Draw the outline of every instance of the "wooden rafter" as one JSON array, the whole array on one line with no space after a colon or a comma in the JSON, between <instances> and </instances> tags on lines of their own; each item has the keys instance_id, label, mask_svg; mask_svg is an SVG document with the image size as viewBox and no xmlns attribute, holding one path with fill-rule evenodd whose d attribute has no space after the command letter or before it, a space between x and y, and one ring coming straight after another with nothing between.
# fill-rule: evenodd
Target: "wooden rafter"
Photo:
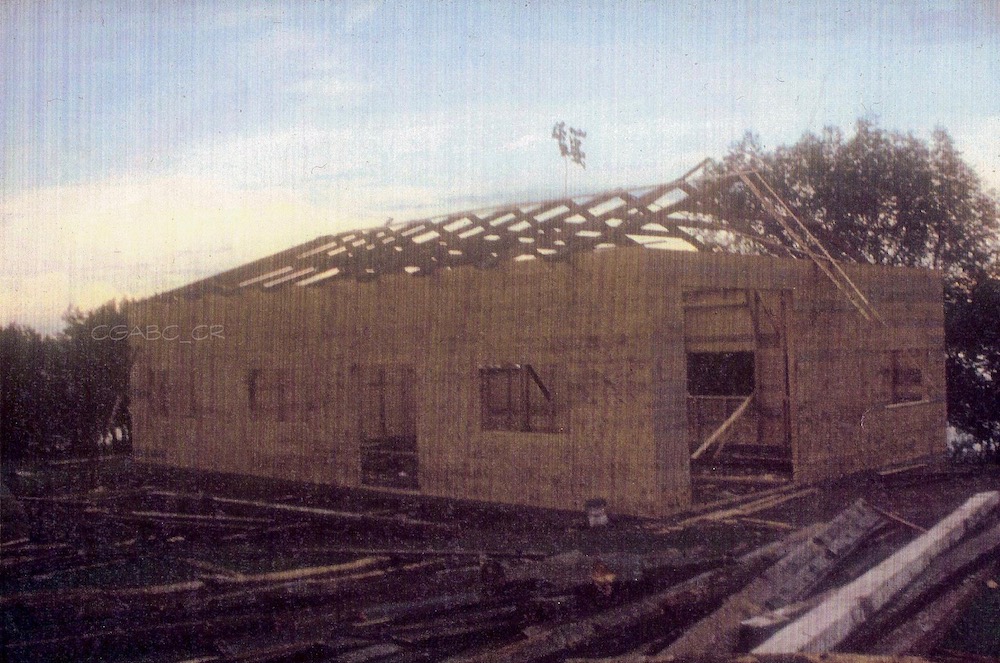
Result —
<instances>
[{"instance_id":1,"label":"wooden rafter","mask_svg":"<svg viewBox=\"0 0 1000 663\"><path fill-rule=\"evenodd\" d=\"M670 248L674 241L678 247L702 251L725 250L726 236L752 242L759 250L813 258L859 309L874 317L878 315L829 254L814 247L819 242L803 225L797 232L784 217L788 214L775 206L780 222L793 237L793 245L758 233L749 221L723 219L712 207L712 197L744 176L740 173L706 176L707 159L673 182L583 196L473 210L330 235L161 295L167 298L178 295L196 297L206 293L231 294L248 290L276 292L299 286L320 287L343 278L369 282L389 274L429 275L439 270L467 266L486 268L514 259L564 260L572 254L606 247L645 246L649 248Z\"/></svg>"}]
</instances>

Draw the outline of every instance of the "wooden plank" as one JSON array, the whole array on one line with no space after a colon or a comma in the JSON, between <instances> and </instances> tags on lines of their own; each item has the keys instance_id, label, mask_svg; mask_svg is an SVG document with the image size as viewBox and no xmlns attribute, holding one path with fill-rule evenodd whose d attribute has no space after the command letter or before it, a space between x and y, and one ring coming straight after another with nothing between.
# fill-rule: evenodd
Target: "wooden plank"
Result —
<instances>
[{"instance_id":1,"label":"wooden plank","mask_svg":"<svg viewBox=\"0 0 1000 663\"><path fill-rule=\"evenodd\" d=\"M719 440L748 409L754 398L754 394L750 394L740 405L691 455L691 460L696 460L708 449Z\"/></svg>"},{"instance_id":2,"label":"wooden plank","mask_svg":"<svg viewBox=\"0 0 1000 663\"><path fill-rule=\"evenodd\" d=\"M228 585L234 585L252 583L278 583L296 580L311 579L333 576L349 572L381 566L389 561L389 557L368 557L341 564L300 568L257 574L240 574L234 577L231 573L212 578L217 582Z\"/></svg>"},{"instance_id":3,"label":"wooden plank","mask_svg":"<svg viewBox=\"0 0 1000 663\"><path fill-rule=\"evenodd\" d=\"M928 568L895 597L892 603L858 629L846 643L853 648L862 647L868 651L870 642L885 639L886 633L896 625L907 623L913 613L919 610L922 604L944 590L946 593L959 584L956 579L960 578L975 569L1000 547L1000 525L994 525L982 532L967 538L931 562ZM894 653L894 650L880 649L885 653Z\"/></svg>"},{"instance_id":4,"label":"wooden plank","mask_svg":"<svg viewBox=\"0 0 1000 663\"><path fill-rule=\"evenodd\" d=\"M928 566L932 560L960 540L969 530L988 516L1000 502L1000 493L994 491L976 494L927 532L854 581L839 590L830 598L756 648L753 653L779 654L804 651L827 652L847 638L872 612L880 609Z\"/></svg>"},{"instance_id":5,"label":"wooden plank","mask_svg":"<svg viewBox=\"0 0 1000 663\"><path fill-rule=\"evenodd\" d=\"M870 647L873 654L929 653L947 633L978 594L984 590L986 581L997 569L995 564L986 566L959 581L906 621L888 632Z\"/></svg>"},{"instance_id":6,"label":"wooden plank","mask_svg":"<svg viewBox=\"0 0 1000 663\"><path fill-rule=\"evenodd\" d=\"M214 503L253 507L261 509L294 513L298 513L325 518L389 524L415 526L433 529L452 530L454 526L444 523L414 519L406 517L395 517L327 509L253 500L205 495L200 497ZM193 497L187 494L158 490L149 492L150 496L169 497Z\"/></svg>"},{"instance_id":7,"label":"wooden plank","mask_svg":"<svg viewBox=\"0 0 1000 663\"><path fill-rule=\"evenodd\" d=\"M742 654L724 655L706 654L680 657L668 656L636 656L601 658L575 658L567 659L566 663L934 663L931 659L915 656L891 656L850 653L833 653L821 654L799 653L795 654L776 654L768 655Z\"/></svg>"},{"instance_id":8,"label":"wooden plank","mask_svg":"<svg viewBox=\"0 0 1000 663\"><path fill-rule=\"evenodd\" d=\"M710 651L716 653L732 652L737 648L741 622L766 610L779 608L807 597L810 591L834 572L851 553L885 523L882 517L862 500L858 500L825 525L816 535L801 543L741 591L727 598L721 607L689 629L665 650L665 655L688 656Z\"/></svg>"},{"instance_id":9,"label":"wooden plank","mask_svg":"<svg viewBox=\"0 0 1000 663\"><path fill-rule=\"evenodd\" d=\"M762 498L737 507L710 512L684 519L674 524L669 531L673 531L677 528L683 528L707 520L724 520L736 517L748 516L761 511L765 511L780 504L807 496L818 492L818 488L808 488L788 494L777 493L768 495Z\"/></svg>"}]
</instances>

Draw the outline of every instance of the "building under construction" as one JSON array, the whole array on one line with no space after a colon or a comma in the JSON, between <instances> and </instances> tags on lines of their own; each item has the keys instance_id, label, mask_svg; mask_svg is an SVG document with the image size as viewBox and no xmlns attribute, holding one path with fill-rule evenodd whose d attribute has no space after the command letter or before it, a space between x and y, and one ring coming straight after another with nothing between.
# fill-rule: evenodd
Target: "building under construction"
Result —
<instances>
[{"instance_id":1,"label":"building under construction","mask_svg":"<svg viewBox=\"0 0 1000 663\"><path fill-rule=\"evenodd\" d=\"M136 459L141 463L332 485L567 509L600 497L617 513L662 516L722 489L818 480L921 457L945 449L944 343L941 277L934 271L846 263L830 255L755 173L705 178L696 172L664 185L540 203L511 205L328 236L130 306L130 325L172 333L135 338L131 401ZM710 202L723 187L737 187L760 198L781 236L763 235L757 222L724 221Z\"/></svg>"}]
</instances>

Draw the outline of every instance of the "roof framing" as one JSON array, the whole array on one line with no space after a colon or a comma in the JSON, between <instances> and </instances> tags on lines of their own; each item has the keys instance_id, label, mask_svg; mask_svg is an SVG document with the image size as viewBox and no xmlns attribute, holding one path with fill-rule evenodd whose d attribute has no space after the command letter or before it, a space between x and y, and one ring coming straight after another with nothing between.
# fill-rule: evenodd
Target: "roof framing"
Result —
<instances>
[{"instance_id":1,"label":"roof framing","mask_svg":"<svg viewBox=\"0 0 1000 663\"><path fill-rule=\"evenodd\" d=\"M227 295L250 290L272 292L297 287L320 287L345 278L371 282L383 275L403 273L419 276L462 266L488 268L509 260L563 261L574 253L637 245L652 249L730 251L735 241L754 253L794 255L800 253L778 238L764 237L751 221L724 220L712 203L718 191L739 181L738 174L708 175L708 158L676 180L662 184L538 202L511 204L326 235L282 252L162 294L158 298L195 297L210 293Z\"/></svg>"}]
</instances>

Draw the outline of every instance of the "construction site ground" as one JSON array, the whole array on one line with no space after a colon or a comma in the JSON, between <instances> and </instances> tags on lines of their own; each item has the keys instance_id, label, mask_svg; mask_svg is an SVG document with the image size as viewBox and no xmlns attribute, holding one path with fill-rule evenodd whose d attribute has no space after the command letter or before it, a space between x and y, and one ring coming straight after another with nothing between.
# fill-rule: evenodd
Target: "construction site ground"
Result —
<instances>
[{"instance_id":1,"label":"construction site ground","mask_svg":"<svg viewBox=\"0 0 1000 663\"><path fill-rule=\"evenodd\" d=\"M691 578L814 523L826 523L860 498L892 523L824 583L831 588L853 578L941 520L975 493L1000 490L1000 467L937 460L884 473L872 472L825 484L771 490L773 506L757 496L723 499L662 520L638 519L611 513L607 526L589 527L586 514L418 497L139 468L119 460L31 469L8 480L14 496L5 496L0 551L0 609L5 660L280 661L305 660L383 661L440 660L501 648L557 624L573 623ZM1000 656L1000 595L994 574L962 609L933 651L984 657ZM538 660L564 660L567 656L600 657L660 651L679 635L666 624L646 625ZM749 502L762 508L739 512Z\"/></svg>"}]
</instances>

